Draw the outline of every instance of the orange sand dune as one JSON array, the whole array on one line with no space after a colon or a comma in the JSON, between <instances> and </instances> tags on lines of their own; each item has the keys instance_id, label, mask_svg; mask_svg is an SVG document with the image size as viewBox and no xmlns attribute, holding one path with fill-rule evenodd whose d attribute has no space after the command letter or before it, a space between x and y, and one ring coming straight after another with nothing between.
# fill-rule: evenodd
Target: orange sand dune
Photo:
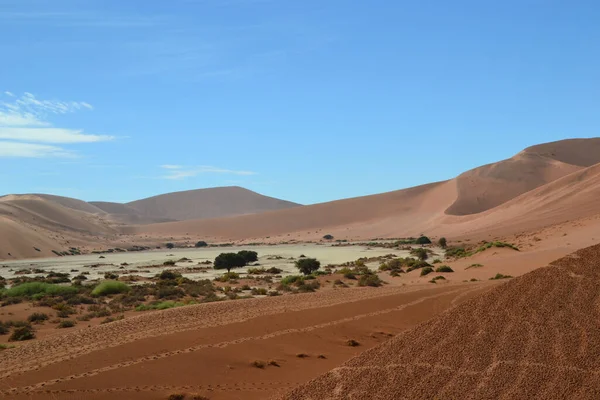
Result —
<instances>
[{"instance_id":1,"label":"orange sand dune","mask_svg":"<svg viewBox=\"0 0 600 400\"><path fill-rule=\"evenodd\" d=\"M600 161L600 139L564 140L527 149L510 159L470 171L453 180L387 193L247 216L206 220L197 220L150 225L134 228L132 232L166 236L187 236L211 238L218 240L268 239L275 241L294 239L317 240L327 233L339 239L368 239L376 237L392 237L413 236L423 233L453 237L473 237L486 238L490 235L507 235L600 213L600 203L593 201L596 191L600 189L596 176L598 167L588 164ZM577 161L577 154L581 155L581 160Z\"/></svg>"},{"instance_id":2,"label":"orange sand dune","mask_svg":"<svg viewBox=\"0 0 600 400\"><path fill-rule=\"evenodd\" d=\"M219 187L170 193L127 203L127 207L135 210L145 217L160 218L172 220L184 220L206 218L213 218L237 215L258 213L267 211L297 207L298 204L262 195L240 187Z\"/></svg>"},{"instance_id":3,"label":"orange sand dune","mask_svg":"<svg viewBox=\"0 0 600 400\"><path fill-rule=\"evenodd\" d=\"M597 356L600 348L600 310L598 306L600 277L600 245L596 245L554 262L549 267L536 270L469 301L359 356L283 396L287 400L331 400L354 399L358 400L443 399L598 399L600 395L600 360Z\"/></svg>"}]
</instances>

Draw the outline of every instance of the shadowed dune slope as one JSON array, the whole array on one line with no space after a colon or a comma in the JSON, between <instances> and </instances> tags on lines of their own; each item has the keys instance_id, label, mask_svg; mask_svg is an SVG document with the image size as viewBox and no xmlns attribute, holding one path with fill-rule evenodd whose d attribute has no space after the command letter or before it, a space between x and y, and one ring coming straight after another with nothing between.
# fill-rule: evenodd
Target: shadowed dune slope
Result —
<instances>
[{"instance_id":1,"label":"shadowed dune slope","mask_svg":"<svg viewBox=\"0 0 600 400\"><path fill-rule=\"evenodd\" d=\"M476 215L462 217L446 216L439 221L438 234L459 235L463 234L476 235L486 233L492 233L498 235L504 235L533 230L582 218L597 216L600 212L600 204L598 200L600 196L600 163L589 167L585 168L530 191L495 208Z\"/></svg>"},{"instance_id":2,"label":"shadowed dune slope","mask_svg":"<svg viewBox=\"0 0 600 400\"><path fill-rule=\"evenodd\" d=\"M512 158L477 168L464 173L457 177L458 197L455 202L445 211L451 215L467 215L479 213L493 208L506 202L522 194L586 167L600 163L600 139L572 139L529 147Z\"/></svg>"},{"instance_id":3,"label":"shadowed dune slope","mask_svg":"<svg viewBox=\"0 0 600 400\"><path fill-rule=\"evenodd\" d=\"M14 259L38 256L49 256L53 255L51 249L61 249L62 247L57 241L49 237L46 231L34 228L0 215L0 236L2 239L0 243L0 259Z\"/></svg>"},{"instance_id":4,"label":"shadowed dune slope","mask_svg":"<svg viewBox=\"0 0 600 400\"><path fill-rule=\"evenodd\" d=\"M404 399L596 399L600 398L600 313L600 244L553 262L550 266L536 270L506 283L370 350L281 397L286 400L365 399L393 400Z\"/></svg>"},{"instance_id":5,"label":"shadowed dune slope","mask_svg":"<svg viewBox=\"0 0 600 400\"><path fill-rule=\"evenodd\" d=\"M202 189L171 193L152 197L128 203L125 205L139 212L141 216L173 220L182 220L215 218L236 215L251 214L301 206L298 204L262 195L240 187L219 187L217 188Z\"/></svg>"}]
</instances>

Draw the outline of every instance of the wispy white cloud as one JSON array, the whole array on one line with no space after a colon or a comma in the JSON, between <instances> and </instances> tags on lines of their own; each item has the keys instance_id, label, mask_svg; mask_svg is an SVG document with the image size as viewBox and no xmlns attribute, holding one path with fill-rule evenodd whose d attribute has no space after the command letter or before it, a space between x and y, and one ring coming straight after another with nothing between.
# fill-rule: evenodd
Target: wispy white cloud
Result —
<instances>
[{"instance_id":1,"label":"wispy white cloud","mask_svg":"<svg viewBox=\"0 0 600 400\"><path fill-rule=\"evenodd\" d=\"M73 153L60 147L48 145L2 141L0 141L0 157L31 158L63 157L74 157L77 156Z\"/></svg>"},{"instance_id":2,"label":"wispy white cloud","mask_svg":"<svg viewBox=\"0 0 600 400\"><path fill-rule=\"evenodd\" d=\"M182 169L183 167L179 165L173 165L168 164L164 165L161 165L161 168L166 169Z\"/></svg>"},{"instance_id":3,"label":"wispy white cloud","mask_svg":"<svg viewBox=\"0 0 600 400\"><path fill-rule=\"evenodd\" d=\"M4 94L8 96L13 97L15 96L12 92L8 91L5 91Z\"/></svg>"},{"instance_id":4,"label":"wispy white cloud","mask_svg":"<svg viewBox=\"0 0 600 400\"><path fill-rule=\"evenodd\" d=\"M31 128L9 127L4 127L0 126L0 139L31 142L46 143L59 143L63 144L72 143L91 143L112 140L112 136L85 134L79 130L74 130L59 128Z\"/></svg>"},{"instance_id":5,"label":"wispy white cloud","mask_svg":"<svg viewBox=\"0 0 600 400\"><path fill-rule=\"evenodd\" d=\"M212 166L202 166L186 167L178 165L173 165L167 164L160 167L166 171L166 174L161 176L162 179L175 180L181 180L194 177L203 174L223 174L247 176L252 175L256 175L256 172L251 171L226 169Z\"/></svg>"},{"instance_id":6,"label":"wispy white cloud","mask_svg":"<svg viewBox=\"0 0 600 400\"><path fill-rule=\"evenodd\" d=\"M68 102L56 100L43 100L28 92L19 97L10 92L3 92L11 97L11 101L0 101L0 138L1 142L0 157L72 157L75 153L56 146L48 146L47 143L58 144L89 143L112 140L113 136L86 134L81 130L53 127L48 120L52 115L62 115L83 110L92 110L93 106L86 102Z\"/></svg>"},{"instance_id":7,"label":"wispy white cloud","mask_svg":"<svg viewBox=\"0 0 600 400\"><path fill-rule=\"evenodd\" d=\"M112 140L112 136L87 134L80 130L53 127L46 119L52 115L61 115L82 110L92 110L93 106L86 102L68 102L56 100L42 100L26 91L22 96L18 97L13 95L14 99L10 102L0 102L0 139L40 143L88 143Z\"/></svg>"}]
</instances>

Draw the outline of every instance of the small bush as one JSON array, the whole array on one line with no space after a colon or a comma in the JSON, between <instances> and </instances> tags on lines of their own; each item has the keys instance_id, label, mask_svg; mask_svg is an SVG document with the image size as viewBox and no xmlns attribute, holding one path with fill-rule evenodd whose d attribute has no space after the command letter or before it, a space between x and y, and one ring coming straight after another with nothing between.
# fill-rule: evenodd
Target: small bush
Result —
<instances>
[{"instance_id":1,"label":"small bush","mask_svg":"<svg viewBox=\"0 0 600 400\"><path fill-rule=\"evenodd\" d=\"M256 368L263 369L266 367L266 363L264 361L256 360L252 362L251 365Z\"/></svg>"},{"instance_id":2,"label":"small bush","mask_svg":"<svg viewBox=\"0 0 600 400\"><path fill-rule=\"evenodd\" d=\"M434 272L433 268L429 267L426 267L421 270L420 276L425 276L429 274L430 273Z\"/></svg>"},{"instance_id":3,"label":"small bush","mask_svg":"<svg viewBox=\"0 0 600 400\"><path fill-rule=\"evenodd\" d=\"M168 249L173 249L175 247L173 243L166 243L165 247Z\"/></svg>"},{"instance_id":4,"label":"small bush","mask_svg":"<svg viewBox=\"0 0 600 400\"><path fill-rule=\"evenodd\" d=\"M291 275L283 278L280 283L283 285L289 285L296 282L301 281L301 282L305 279L301 276L293 275Z\"/></svg>"},{"instance_id":5,"label":"small bush","mask_svg":"<svg viewBox=\"0 0 600 400\"><path fill-rule=\"evenodd\" d=\"M251 290L251 294L254 295L267 295L268 292L267 289L263 288L254 288Z\"/></svg>"},{"instance_id":6,"label":"small bush","mask_svg":"<svg viewBox=\"0 0 600 400\"><path fill-rule=\"evenodd\" d=\"M381 286L383 282L381 280L376 274L370 274L366 275L361 275L358 282L358 286L364 286L377 287Z\"/></svg>"},{"instance_id":7,"label":"small bush","mask_svg":"<svg viewBox=\"0 0 600 400\"><path fill-rule=\"evenodd\" d=\"M49 319L49 317L47 314L43 313L33 313L28 317L28 321L32 323L41 323Z\"/></svg>"},{"instance_id":8,"label":"small bush","mask_svg":"<svg viewBox=\"0 0 600 400\"><path fill-rule=\"evenodd\" d=\"M9 338L9 342L31 340L35 338L35 332L33 328L29 325L24 326L18 327L13 330L13 332Z\"/></svg>"},{"instance_id":9,"label":"small bush","mask_svg":"<svg viewBox=\"0 0 600 400\"><path fill-rule=\"evenodd\" d=\"M333 240L334 238L331 234L327 234L323 236L323 239L328 240Z\"/></svg>"},{"instance_id":10,"label":"small bush","mask_svg":"<svg viewBox=\"0 0 600 400\"><path fill-rule=\"evenodd\" d=\"M437 282L435 281L442 280L446 280L446 278L442 276L438 276L433 278L428 282L435 283Z\"/></svg>"},{"instance_id":11,"label":"small bush","mask_svg":"<svg viewBox=\"0 0 600 400\"><path fill-rule=\"evenodd\" d=\"M186 396L185 394L179 393L175 393L170 395L169 394L168 400L184 400Z\"/></svg>"},{"instance_id":12,"label":"small bush","mask_svg":"<svg viewBox=\"0 0 600 400\"><path fill-rule=\"evenodd\" d=\"M351 339L347 341L346 344L351 347L356 347L360 345L361 344L357 341L353 339Z\"/></svg>"},{"instance_id":13,"label":"small bush","mask_svg":"<svg viewBox=\"0 0 600 400\"><path fill-rule=\"evenodd\" d=\"M116 281L103 281L92 290L91 295L96 296L105 296L115 294L126 293L132 289L126 284L122 282Z\"/></svg>"},{"instance_id":14,"label":"small bush","mask_svg":"<svg viewBox=\"0 0 600 400\"><path fill-rule=\"evenodd\" d=\"M37 294L48 295L55 295L60 296L78 293L78 288L71 286L63 286L41 282L27 282L29 283L24 283L6 290L4 293L7 297L30 297Z\"/></svg>"},{"instance_id":15,"label":"small bush","mask_svg":"<svg viewBox=\"0 0 600 400\"><path fill-rule=\"evenodd\" d=\"M296 357L299 358L307 358L310 356L307 354L303 353L300 353L296 354Z\"/></svg>"},{"instance_id":16,"label":"small bush","mask_svg":"<svg viewBox=\"0 0 600 400\"><path fill-rule=\"evenodd\" d=\"M234 272L229 272L225 273L220 277L215 278L216 281L222 282L226 282L238 280L240 278L239 274L238 274Z\"/></svg>"},{"instance_id":17,"label":"small bush","mask_svg":"<svg viewBox=\"0 0 600 400\"><path fill-rule=\"evenodd\" d=\"M511 278L513 277L509 275L505 275L498 273L493 277L489 279L492 280L507 279Z\"/></svg>"},{"instance_id":18,"label":"small bush","mask_svg":"<svg viewBox=\"0 0 600 400\"><path fill-rule=\"evenodd\" d=\"M438 241L438 243L440 247L445 248L447 247L447 239L445 237L441 237Z\"/></svg>"},{"instance_id":19,"label":"small bush","mask_svg":"<svg viewBox=\"0 0 600 400\"><path fill-rule=\"evenodd\" d=\"M60 328L61 329L74 327L76 325L76 321L72 320L63 320L58 324L58 328Z\"/></svg>"},{"instance_id":20,"label":"small bush","mask_svg":"<svg viewBox=\"0 0 600 400\"><path fill-rule=\"evenodd\" d=\"M441 266L437 268L436 268L435 272L442 273L449 273L454 272L452 268L446 265L442 266Z\"/></svg>"},{"instance_id":21,"label":"small bush","mask_svg":"<svg viewBox=\"0 0 600 400\"><path fill-rule=\"evenodd\" d=\"M168 270L163 270L158 276L159 279L162 280L174 280L182 277L183 276L179 273Z\"/></svg>"},{"instance_id":22,"label":"small bush","mask_svg":"<svg viewBox=\"0 0 600 400\"><path fill-rule=\"evenodd\" d=\"M208 243L204 241L198 241L195 245L196 248L207 247L208 245Z\"/></svg>"}]
</instances>

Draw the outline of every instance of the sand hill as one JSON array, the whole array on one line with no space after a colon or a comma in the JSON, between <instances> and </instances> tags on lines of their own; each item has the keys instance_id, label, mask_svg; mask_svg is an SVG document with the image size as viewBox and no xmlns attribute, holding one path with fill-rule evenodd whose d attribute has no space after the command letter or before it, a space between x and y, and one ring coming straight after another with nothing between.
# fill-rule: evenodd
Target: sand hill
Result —
<instances>
[{"instance_id":1,"label":"sand hill","mask_svg":"<svg viewBox=\"0 0 600 400\"><path fill-rule=\"evenodd\" d=\"M600 204L595 201L600 191L599 167L600 159L600 138L567 140L534 146L524 150L512 158L471 170L454 179L386 193L306 206L264 196L239 187L228 187L196 190L166 194L124 204L101 202L87 203L79 200L47 195L7 196L0 198L0 217L23 223L43 236L51 237L75 233L89 235L85 238L100 247L107 245L106 236L124 234L123 243L132 243L141 238L150 245L164 242L164 238L191 243L195 240L228 241L242 240L279 242L293 240L319 240L325 234L333 234L337 239L364 240L380 237L416 236L422 233L454 239L479 239L521 233L580 218L592 217L600 213ZM24 234L20 248L31 247L31 252L18 252L26 257L42 255L33 249L38 238ZM13 254L14 243L0 251Z\"/></svg>"},{"instance_id":2,"label":"sand hill","mask_svg":"<svg viewBox=\"0 0 600 400\"><path fill-rule=\"evenodd\" d=\"M0 245L0 259L9 259L48 256L54 256L53 251L64 251L72 247L104 248L111 247L126 247L137 242L137 237L121 239L120 235L126 226L134 224L144 224L161 222L188 217L238 215L296 206L295 204L265 196L240 188L216 188L168 194L127 204L100 202L90 203L66 197L42 194L8 195L0 197L0 236L5 238Z\"/></svg>"},{"instance_id":3,"label":"sand hill","mask_svg":"<svg viewBox=\"0 0 600 400\"><path fill-rule=\"evenodd\" d=\"M511 281L366 352L320 377L295 389L283 398L288 400L365 399L499 399L597 399L600 395L600 361L597 356L600 345L600 315L598 287L600 283L600 244L583 250L552 263L549 267L536 270Z\"/></svg>"},{"instance_id":4,"label":"sand hill","mask_svg":"<svg viewBox=\"0 0 600 400\"><path fill-rule=\"evenodd\" d=\"M125 204L127 208L134 209L141 215L148 217L175 220L205 219L257 213L273 210L292 208L299 206L298 204L262 195L240 187L221 187L217 188L202 189L171 193L152 197Z\"/></svg>"},{"instance_id":5,"label":"sand hill","mask_svg":"<svg viewBox=\"0 0 600 400\"><path fill-rule=\"evenodd\" d=\"M598 167L594 165L600 161L600 139L581 139L550 143L529 148L510 159L475 169L451 180L388 193L239 217L168 223L144 226L134 231L140 233L177 236L195 235L223 240L255 239L268 237L272 240L319 240L326 232L340 239L367 239L377 237L413 236L423 233L453 237L473 236L474 233L490 235L511 234L575 218L586 217L600 213L600 206L592 200L600 188L596 178Z\"/></svg>"}]
</instances>

